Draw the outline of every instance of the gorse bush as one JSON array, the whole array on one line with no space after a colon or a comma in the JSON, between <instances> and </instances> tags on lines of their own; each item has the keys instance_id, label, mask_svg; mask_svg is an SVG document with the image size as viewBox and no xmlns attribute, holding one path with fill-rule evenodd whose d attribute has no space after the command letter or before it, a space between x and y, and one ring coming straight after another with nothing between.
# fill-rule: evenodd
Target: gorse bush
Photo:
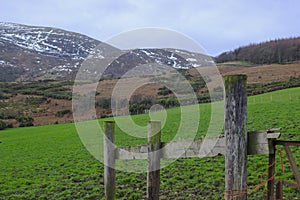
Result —
<instances>
[{"instance_id":1,"label":"gorse bush","mask_svg":"<svg viewBox=\"0 0 300 200\"><path fill-rule=\"evenodd\" d=\"M55 115L57 117L62 117L67 114L71 114L72 112L72 111L68 109L66 109L58 111Z\"/></svg>"},{"instance_id":2,"label":"gorse bush","mask_svg":"<svg viewBox=\"0 0 300 200\"><path fill-rule=\"evenodd\" d=\"M10 97L7 97L7 96L2 93L4 92L0 92L0 99L8 99Z\"/></svg>"},{"instance_id":3,"label":"gorse bush","mask_svg":"<svg viewBox=\"0 0 300 200\"><path fill-rule=\"evenodd\" d=\"M48 99L45 97L27 97L25 101L25 104L30 105L35 105L37 106L46 101Z\"/></svg>"},{"instance_id":4,"label":"gorse bush","mask_svg":"<svg viewBox=\"0 0 300 200\"><path fill-rule=\"evenodd\" d=\"M32 117L28 116L21 116L17 118L17 120L19 123L19 127L26 127L35 125L33 123L33 121L34 121Z\"/></svg>"},{"instance_id":5,"label":"gorse bush","mask_svg":"<svg viewBox=\"0 0 300 200\"><path fill-rule=\"evenodd\" d=\"M0 130L4 130L7 126L5 122L1 120L0 121Z\"/></svg>"},{"instance_id":6,"label":"gorse bush","mask_svg":"<svg viewBox=\"0 0 300 200\"><path fill-rule=\"evenodd\" d=\"M111 98L103 98L101 99L97 99L95 103L96 107L98 107L106 109L110 109L111 105Z\"/></svg>"},{"instance_id":7,"label":"gorse bush","mask_svg":"<svg viewBox=\"0 0 300 200\"><path fill-rule=\"evenodd\" d=\"M17 93L25 95L36 95L43 96L47 98L63 99L70 100L72 99L72 93L70 88L69 88L65 86L69 86L73 85L73 82L71 81L56 82L52 81L39 81L41 82L23 83L0 83L0 92L9 93L14 95Z\"/></svg>"},{"instance_id":8,"label":"gorse bush","mask_svg":"<svg viewBox=\"0 0 300 200\"><path fill-rule=\"evenodd\" d=\"M300 77L290 77L289 81L287 82L275 82L264 84L263 83L249 84L247 86L247 91L248 95L253 95L260 94L273 91L279 90L287 88L299 87L300 85Z\"/></svg>"},{"instance_id":9,"label":"gorse bush","mask_svg":"<svg viewBox=\"0 0 300 200\"><path fill-rule=\"evenodd\" d=\"M6 108L1 110L0 111L0 119L16 119L19 115L20 117L20 112L17 111L13 108Z\"/></svg>"},{"instance_id":10,"label":"gorse bush","mask_svg":"<svg viewBox=\"0 0 300 200\"><path fill-rule=\"evenodd\" d=\"M158 94L159 95L163 95L163 96L167 95L172 94L172 91L166 87L165 86L163 87L158 89L157 95Z\"/></svg>"}]
</instances>

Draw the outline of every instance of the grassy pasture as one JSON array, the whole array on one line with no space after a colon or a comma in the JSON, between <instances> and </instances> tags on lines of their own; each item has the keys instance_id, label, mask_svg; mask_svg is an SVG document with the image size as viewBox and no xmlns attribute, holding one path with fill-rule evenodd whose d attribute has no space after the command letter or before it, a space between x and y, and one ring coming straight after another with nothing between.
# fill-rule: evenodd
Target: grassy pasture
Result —
<instances>
[{"instance_id":1,"label":"grassy pasture","mask_svg":"<svg viewBox=\"0 0 300 200\"><path fill-rule=\"evenodd\" d=\"M104 198L103 179L103 165L88 153L82 144L77 134L74 124L60 124L46 126L8 129L0 132L0 199L100 199ZM207 158L179 159L161 171L161 199L222 199L224 191L224 159L221 155L214 158ZM294 88L248 97L248 130L254 130L266 129L273 127L282 127L282 139L293 140L300 140L300 88ZM146 192L146 173L127 173L118 171L117 176L117 199L144 199ZM255 187L266 180L267 162L267 156L248 156L248 182L251 189ZM178 127L178 121L180 121L180 111L178 107L167 110L168 118L162 132L162 140L167 141L172 139ZM280 154L277 154L276 173L276 178L282 178L288 180L293 180L291 170L285 156L282 152L282 162L280 162ZM200 118L201 124L195 137L201 137L205 135L208 125L211 108L210 104L200 104ZM116 132L116 142L118 146L136 145L146 143L146 139L139 139L125 134L117 127ZM284 187L284 198L290 199L300 198L300 190ZM249 199L262 199L266 193L266 184L249 195ZM149 119L149 115L134 115L133 120L144 127ZM299 167L300 165L300 149L292 148ZM139 163L130 160L132 165ZM196 108L190 106L187 110ZM284 165L284 172L281 171ZM100 120L100 125L104 121Z\"/></svg>"}]
</instances>

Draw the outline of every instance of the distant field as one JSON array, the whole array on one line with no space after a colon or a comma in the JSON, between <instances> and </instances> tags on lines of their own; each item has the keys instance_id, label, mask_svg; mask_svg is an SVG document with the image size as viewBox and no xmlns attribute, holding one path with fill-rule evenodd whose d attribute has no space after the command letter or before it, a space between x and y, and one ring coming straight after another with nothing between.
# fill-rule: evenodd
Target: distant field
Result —
<instances>
[{"instance_id":1,"label":"distant field","mask_svg":"<svg viewBox=\"0 0 300 200\"><path fill-rule=\"evenodd\" d=\"M225 66L220 65L218 68L220 72L222 75L237 74L247 74L248 78L247 83L250 84L261 83L266 84L274 82L284 82L288 81L291 77L299 77L300 75L300 67L299 69L300 64L299 62L295 63L282 65L280 64L276 64L264 65L254 66L250 67L250 66L246 64L243 66L244 65L239 62L240 66L234 65L230 66L229 64Z\"/></svg>"},{"instance_id":2,"label":"distant field","mask_svg":"<svg viewBox=\"0 0 300 200\"><path fill-rule=\"evenodd\" d=\"M76 132L74 124L59 124L53 125L36 127L8 129L0 132L0 199L102 199L104 195L103 170L103 165L91 156L83 146ZM224 192L224 158L220 156L215 158L193 159L180 159L161 171L161 199L222 199ZM300 140L300 88L293 88L255 96L248 97L248 131L278 127L282 128L282 139L295 140ZM117 199L143 199L146 194L146 174L141 174L117 172ZM248 181L251 189L266 180L267 156L249 156L248 160L249 172ZM177 129L180 118L180 108L173 108L168 110L168 120L162 132L164 141L170 140ZM197 137L205 136L210 115L210 104L199 104L201 125L198 130ZM117 128L116 133L116 142L118 146L146 144L146 139L135 139L123 133ZM283 160L285 171L281 170L282 164L278 153L276 178L292 179L291 170L284 155ZM300 198L300 190L284 187L284 198L290 199ZM262 199L266 193L266 185L250 194L248 199ZM149 119L149 115L137 115L132 117L137 124L146 125ZM299 167L300 165L300 150L292 149ZM191 105L189 109L194 109Z\"/></svg>"},{"instance_id":3,"label":"distant field","mask_svg":"<svg viewBox=\"0 0 300 200\"><path fill-rule=\"evenodd\" d=\"M239 66L248 67L255 66L255 65L249 62L245 61L234 61L230 62L218 63L218 65L223 66Z\"/></svg>"}]
</instances>

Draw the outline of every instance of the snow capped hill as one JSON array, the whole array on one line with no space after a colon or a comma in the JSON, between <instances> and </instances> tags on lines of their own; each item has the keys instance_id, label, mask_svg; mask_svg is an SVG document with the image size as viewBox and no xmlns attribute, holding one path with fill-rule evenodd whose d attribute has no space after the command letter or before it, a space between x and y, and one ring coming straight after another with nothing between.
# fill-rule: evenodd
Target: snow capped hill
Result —
<instances>
[{"instance_id":1,"label":"snow capped hill","mask_svg":"<svg viewBox=\"0 0 300 200\"><path fill-rule=\"evenodd\" d=\"M0 22L0 40L13 44L22 48L38 52L44 54L60 57L69 57L73 59L82 59L86 58L89 54L93 53L93 50L100 42L96 40L80 34L66 31L60 29L44 27L35 27L22 25L18 24L8 23L4 23Z\"/></svg>"},{"instance_id":2,"label":"snow capped hill","mask_svg":"<svg viewBox=\"0 0 300 200\"><path fill-rule=\"evenodd\" d=\"M73 79L80 65L87 56L94 53L94 48L101 42L91 38L77 33L66 31L61 29L46 27L29 26L18 24L0 22L0 81L32 81L44 79L63 80Z\"/></svg>"},{"instance_id":3,"label":"snow capped hill","mask_svg":"<svg viewBox=\"0 0 300 200\"><path fill-rule=\"evenodd\" d=\"M114 47L110 46L97 40L81 34L55 28L45 27L30 26L18 24L0 22L0 81L32 81L48 79L55 80L70 80L74 79L79 68L84 60L91 55L96 55L100 58L105 59L99 52L104 52ZM206 66L211 64L211 59L207 56L182 50L158 49L136 49L126 52L111 64L106 72L106 77L115 78L122 76L127 71L138 65L142 64L155 63L159 65L167 65L179 69L188 69L194 67ZM103 49L96 48L100 43ZM89 71L88 73L94 74L97 71Z\"/></svg>"}]
</instances>

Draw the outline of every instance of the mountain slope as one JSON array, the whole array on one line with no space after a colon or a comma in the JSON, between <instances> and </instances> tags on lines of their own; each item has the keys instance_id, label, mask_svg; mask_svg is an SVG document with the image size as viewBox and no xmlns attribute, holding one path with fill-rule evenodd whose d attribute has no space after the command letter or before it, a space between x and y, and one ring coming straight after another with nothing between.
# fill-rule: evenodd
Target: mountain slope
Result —
<instances>
[{"instance_id":1,"label":"mountain slope","mask_svg":"<svg viewBox=\"0 0 300 200\"><path fill-rule=\"evenodd\" d=\"M179 69L189 69L197 67L210 66L214 64L211 58L205 55L187 51L186 50L170 49L157 49L137 49L131 50L122 54L119 58L112 62L106 71L104 77L114 78L115 77L120 77L130 70L136 67L136 66L148 64L147 65L148 68L156 68L162 66L168 66L172 68Z\"/></svg>"},{"instance_id":2,"label":"mountain slope","mask_svg":"<svg viewBox=\"0 0 300 200\"><path fill-rule=\"evenodd\" d=\"M9 23L0 23L0 67L1 71L0 76L0 81L30 81L40 79L69 79L74 76L72 71L77 68L80 64L89 54L93 53L93 49L101 42L80 34L66 31L60 29L44 27L35 27Z\"/></svg>"},{"instance_id":3,"label":"mountain slope","mask_svg":"<svg viewBox=\"0 0 300 200\"><path fill-rule=\"evenodd\" d=\"M0 81L32 81L49 79L54 80L70 80L74 79L79 68L83 61L90 55L94 55L110 49L115 48L84 35L55 28L31 26L9 23L0 22ZM137 49L125 52L115 61L114 61L106 72L105 76L111 78L116 78L121 76L129 70L138 65L153 63L160 65L167 65L176 68L188 69L194 67L211 65L211 58L204 55L181 50L161 49ZM96 48L100 43L102 49ZM97 71L91 71L87 73L93 74Z\"/></svg>"},{"instance_id":4,"label":"mountain slope","mask_svg":"<svg viewBox=\"0 0 300 200\"><path fill-rule=\"evenodd\" d=\"M1 40L16 45L25 49L30 50L41 53L45 55L49 55L57 57L62 57L74 59L83 59L87 56L92 53L94 47L100 43L100 42L96 40L80 34L62 30L61 29L44 27L36 27L10 23L0 23L0 28Z\"/></svg>"},{"instance_id":5,"label":"mountain slope","mask_svg":"<svg viewBox=\"0 0 300 200\"><path fill-rule=\"evenodd\" d=\"M274 40L257 44L252 44L244 47L240 47L232 51L227 52L223 53L216 58L216 61L219 63L233 61L246 61L250 62L254 64L269 64L276 63L281 64L288 63L300 60L300 36L295 38L291 38Z\"/></svg>"}]
</instances>

